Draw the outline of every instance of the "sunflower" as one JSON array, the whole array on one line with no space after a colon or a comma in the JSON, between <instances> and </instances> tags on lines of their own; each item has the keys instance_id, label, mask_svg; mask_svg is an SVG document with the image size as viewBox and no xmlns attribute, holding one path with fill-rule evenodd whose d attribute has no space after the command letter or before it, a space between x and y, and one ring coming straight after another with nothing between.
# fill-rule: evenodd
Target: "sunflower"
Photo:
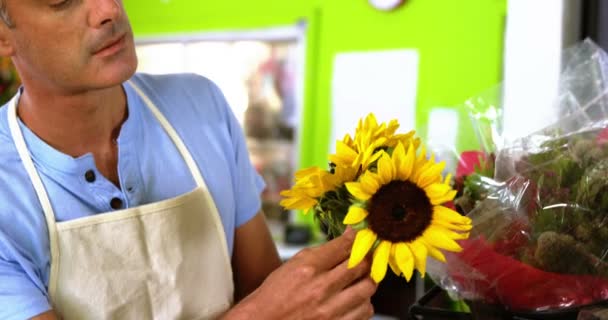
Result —
<instances>
[{"instance_id":1,"label":"sunflower","mask_svg":"<svg viewBox=\"0 0 608 320\"><path fill-rule=\"evenodd\" d=\"M362 261L369 251L374 247L371 275L375 282L379 282L384 278L388 264L395 274L404 276L409 282L416 268L423 277L426 270L427 255L445 263L445 257L440 249L455 252L463 250L454 240L466 239L471 226L471 220L446 207L440 205L455 198L456 192L450 185L450 175L443 180L441 174L445 163L435 163L433 155L427 160L424 146L417 157L415 143L409 143L407 149L400 140L391 153L381 149L378 159L376 170L368 170L362 173L356 182L347 182L345 186L354 199L343 221L344 224L353 226L357 231L348 265L352 268Z\"/></svg>"},{"instance_id":2,"label":"sunflower","mask_svg":"<svg viewBox=\"0 0 608 320\"><path fill-rule=\"evenodd\" d=\"M406 147L413 143L416 148L419 146L420 142L419 138L414 139L415 131L411 131L405 134L394 134L399 127L398 121L394 119L387 124L383 123L378 124L375 114L371 113L364 119L360 120L356 130L354 139L347 134L341 141L337 141L335 154L330 155L329 159L331 163L340 166L359 168L363 171L367 170L369 166L376 162L380 155L382 150L395 147L400 142Z\"/></svg>"},{"instance_id":3,"label":"sunflower","mask_svg":"<svg viewBox=\"0 0 608 320\"><path fill-rule=\"evenodd\" d=\"M358 152L353 140L349 134L347 133L341 141L337 141L336 146L336 153L329 156L330 162L336 166L349 167L354 167L354 162L358 155Z\"/></svg>"},{"instance_id":4,"label":"sunflower","mask_svg":"<svg viewBox=\"0 0 608 320\"><path fill-rule=\"evenodd\" d=\"M330 173L317 167L313 167L300 170L295 174L296 180L295 185L289 190L282 191L281 195L285 198L279 203L287 209L291 209L308 210L314 206L317 202L317 198L323 195L329 189L329 185L327 182L327 177Z\"/></svg>"},{"instance_id":5,"label":"sunflower","mask_svg":"<svg viewBox=\"0 0 608 320\"><path fill-rule=\"evenodd\" d=\"M313 167L300 170L295 174L296 182L294 186L289 190L285 190L280 193L284 198L279 204L287 209L293 209L307 211L313 208L324 197L329 193L344 185L345 182L354 180L356 176L357 170L352 167L335 167L330 171L323 170L318 167Z\"/></svg>"}]
</instances>

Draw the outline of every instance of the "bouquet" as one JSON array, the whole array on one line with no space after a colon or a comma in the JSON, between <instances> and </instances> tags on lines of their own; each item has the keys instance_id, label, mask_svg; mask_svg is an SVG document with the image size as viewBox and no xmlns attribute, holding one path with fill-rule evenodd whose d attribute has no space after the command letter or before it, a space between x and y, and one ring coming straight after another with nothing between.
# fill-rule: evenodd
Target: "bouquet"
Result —
<instances>
[{"instance_id":1,"label":"bouquet","mask_svg":"<svg viewBox=\"0 0 608 320\"><path fill-rule=\"evenodd\" d=\"M564 53L569 60L561 76L558 103L559 120L554 124L523 138L502 137L495 145L500 147L484 149L484 161L473 173L461 178L461 192L455 202L474 222L469 238L460 242L463 251L447 255L448 264L430 266L432 277L447 291L465 299L497 305L513 311L527 312L564 311L608 300L608 89L606 81L608 74L608 56L590 41L586 41ZM470 99L470 106L474 112L487 105ZM491 131L495 142L499 137L494 130L479 130L482 135ZM487 123L477 128L489 129ZM493 168L493 173L488 175L487 168Z\"/></svg>"},{"instance_id":2,"label":"bouquet","mask_svg":"<svg viewBox=\"0 0 608 320\"><path fill-rule=\"evenodd\" d=\"M368 253L373 252L371 276L377 284L385 277L389 265L395 275L404 276L409 282L416 268L423 277L426 269L427 255L445 263L445 257L441 250L457 252L462 249L455 240L466 239L471 228L471 220L442 205L455 197L456 191L451 188L451 175L441 176L446 163L436 163L434 156L427 157L426 149L413 131L403 134L395 134L400 125L396 119L387 123L378 123L374 115L370 114L364 119L360 120L354 136L346 135L342 140L337 142L336 153L329 156L329 165L327 169L314 167L297 171L295 184L292 188L281 193L284 198L280 204L287 209L296 209L310 212L327 227L330 236L339 236L348 225L357 231L348 264L350 269L362 261Z\"/></svg>"}]
</instances>

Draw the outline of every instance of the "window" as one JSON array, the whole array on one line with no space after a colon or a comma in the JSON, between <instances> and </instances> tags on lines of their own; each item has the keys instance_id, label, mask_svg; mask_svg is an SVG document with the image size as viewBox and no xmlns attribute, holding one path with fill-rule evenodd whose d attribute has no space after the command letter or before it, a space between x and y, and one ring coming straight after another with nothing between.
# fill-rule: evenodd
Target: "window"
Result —
<instances>
[{"instance_id":1,"label":"window","mask_svg":"<svg viewBox=\"0 0 608 320\"><path fill-rule=\"evenodd\" d=\"M243 34L231 32L218 35L205 35L187 38L145 39L138 39L136 47L139 62L138 71L153 74L188 72L199 74L208 78L219 86L244 130L252 162L267 184L267 189L262 193L263 208L275 239L280 239L283 234L284 224L289 216L279 205L281 191L291 187L296 166L298 121L299 115L301 72L302 66L300 53L303 49L299 27L282 32L274 30Z\"/></svg>"}]
</instances>

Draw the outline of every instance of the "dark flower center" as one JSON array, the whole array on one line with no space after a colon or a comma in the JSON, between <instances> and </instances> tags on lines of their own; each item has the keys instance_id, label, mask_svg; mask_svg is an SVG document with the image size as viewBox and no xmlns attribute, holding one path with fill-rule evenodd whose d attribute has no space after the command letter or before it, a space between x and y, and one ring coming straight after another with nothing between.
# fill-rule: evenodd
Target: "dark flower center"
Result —
<instances>
[{"instance_id":1,"label":"dark flower center","mask_svg":"<svg viewBox=\"0 0 608 320\"><path fill-rule=\"evenodd\" d=\"M406 217L407 213L407 211L401 206L394 206L393 209L392 214L394 219L397 220L402 220Z\"/></svg>"},{"instance_id":2,"label":"dark flower center","mask_svg":"<svg viewBox=\"0 0 608 320\"><path fill-rule=\"evenodd\" d=\"M421 235L427 229L431 222L432 218L433 207L424 190L419 187L415 184L409 181L393 181L388 184L381 187L373 196L368 206L369 212L367 219L370 229L376 233L381 239L393 242L408 242L414 240Z\"/></svg>"}]
</instances>

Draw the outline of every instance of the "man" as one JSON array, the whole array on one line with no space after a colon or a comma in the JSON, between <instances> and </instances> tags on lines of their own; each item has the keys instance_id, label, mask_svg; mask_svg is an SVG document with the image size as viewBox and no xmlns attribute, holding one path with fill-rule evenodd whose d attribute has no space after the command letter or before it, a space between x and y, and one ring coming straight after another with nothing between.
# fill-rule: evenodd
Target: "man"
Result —
<instances>
[{"instance_id":1,"label":"man","mask_svg":"<svg viewBox=\"0 0 608 320\"><path fill-rule=\"evenodd\" d=\"M242 132L218 88L204 78L192 75L155 76L133 75L137 64L131 30L121 0L0 0L1 15L5 23L0 25L0 55L12 57L23 84L19 94L0 110L0 319L182 319L221 318L230 319L360 319L372 316L370 297L377 288L369 278L369 262L350 270L345 266L354 237L352 231L324 245L303 251L281 266L264 221L258 196L264 184L249 163Z\"/></svg>"}]
</instances>

